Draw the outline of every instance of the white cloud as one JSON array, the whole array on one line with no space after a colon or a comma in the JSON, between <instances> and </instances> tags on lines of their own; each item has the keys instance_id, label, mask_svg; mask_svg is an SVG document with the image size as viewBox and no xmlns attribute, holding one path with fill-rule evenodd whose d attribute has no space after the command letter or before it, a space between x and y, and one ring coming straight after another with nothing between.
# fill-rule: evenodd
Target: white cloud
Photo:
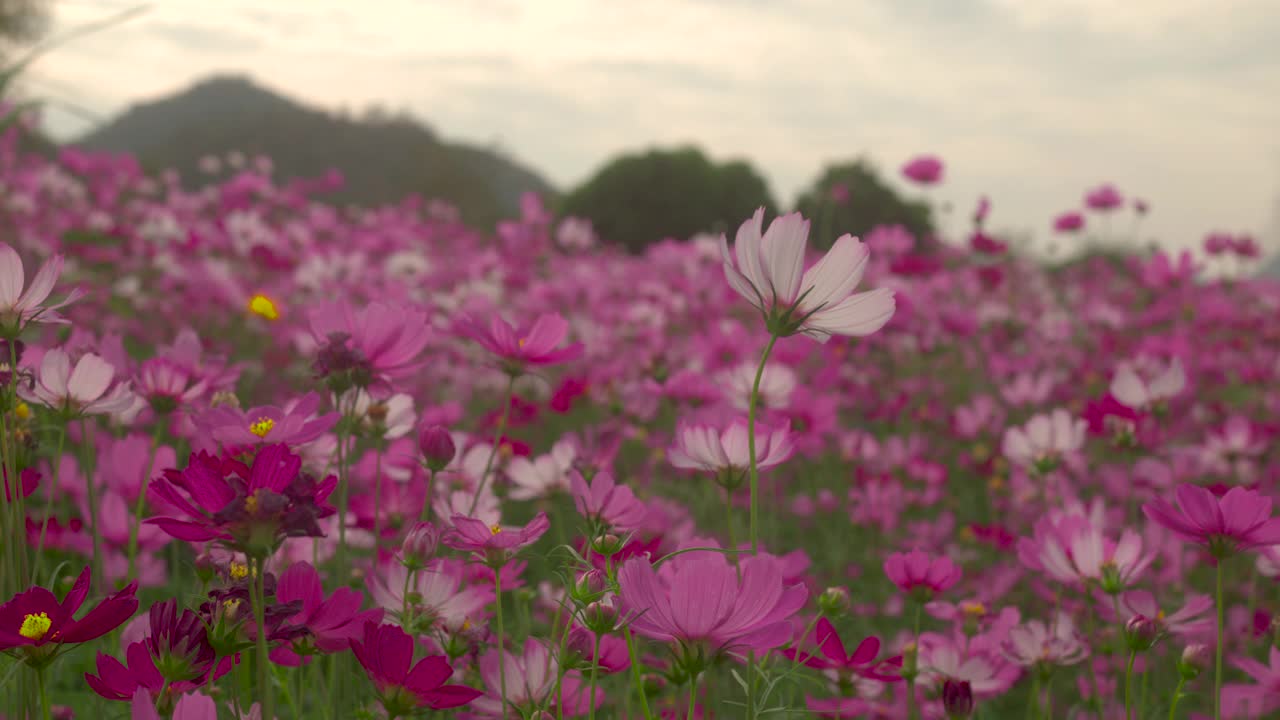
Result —
<instances>
[{"instance_id":1,"label":"white cloud","mask_svg":"<svg viewBox=\"0 0 1280 720\"><path fill-rule=\"evenodd\" d=\"M853 4L839 0L652 0L642 3L601 3L590 0L482 0L475 2L383 0L368 9L335 0L225 0L211 16L207 1L169 0L141 20L76 42L41 61L34 76L101 114L117 112L133 100L174 91L207 73L237 69L313 103L331 107L379 102L410 108L445 136L501 144L561 185L579 181L615 152L656 144L696 141L717 156L748 157L769 177L777 194L788 200L830 160L867 154L892 173L910 154L933 151L947 160L949 179L941 194L963 210L982 192L993 196L997 224L1043 231L1053 214L1078 204L1085 188L1107 180L1151 201L1155 212L1146 227L1172 245L1194 245L1207 229L1262 230L1280 187L1280 97L1270 91L1280 73L1280 12L1271 0L1036 0L870 0ZM63 3L54 7L63 27L101 17L101 5ZM64 132L84 122L52 115L50 124Z\"/></svg>"}]
</instances>

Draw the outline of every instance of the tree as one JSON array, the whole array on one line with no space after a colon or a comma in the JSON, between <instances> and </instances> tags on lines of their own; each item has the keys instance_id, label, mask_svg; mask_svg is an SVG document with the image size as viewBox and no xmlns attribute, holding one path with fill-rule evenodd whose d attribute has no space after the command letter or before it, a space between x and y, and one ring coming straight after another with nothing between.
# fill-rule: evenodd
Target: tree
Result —
<instances>
[{"instance_id":1,"label":"tree","mask_svg":"<svg viewBox=\"0 0 1280 720\"><path fill-rule=\"evenodd\" d=\"M798 198L797 209L813 221L812 243L827 247L841 234L847 233L862 236L878 225L901 225L921 240L934 231L930 207L922 202L904 199L882 180L874 166L864 158L828 166L812 187Z\"/></svg>"},{"instance_id":2,"label":"tree","mask_svg":"<svg viewBox=\"0 0 1280 720\"><path fill-rule=\"evenodd\" d=\"M649 244L671 237L683 239L700 232L721 232L735 227L763 205L772 214L776 207L765 181L746 161L712 162L696 147L689 146L673 149L651 149L642 153L625 154L610 161L585 182L567 195L560 205L561 214L590 218L598 235L606 240L619 243L635 253Z\"/></svg>"}]
</instances>

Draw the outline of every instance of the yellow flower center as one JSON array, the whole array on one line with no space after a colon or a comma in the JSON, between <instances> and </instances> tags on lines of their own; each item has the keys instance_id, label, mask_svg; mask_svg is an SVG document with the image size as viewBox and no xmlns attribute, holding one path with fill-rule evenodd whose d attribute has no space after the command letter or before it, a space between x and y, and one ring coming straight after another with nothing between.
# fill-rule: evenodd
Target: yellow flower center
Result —
<instances>
[{"instance_id":1,"label":"yellow flower center","mask_svg":"<svg viewBox=\"0 0 1280 720\"><path fill-rule=\"evenodd\" d=\"M30 417L30 407L25 403L19 401L14 411L17 418L24 421Z\"/></svg>"},{"instance_id":2,"label":"yellow flower center","mask_svg":"<svg viewBox=\"0 0 1280 720\"><path fill-rule=\"evenodd\" d=\"M234 615L237 611L241 603L241 601L237 599L231 599L223 602L224 616Z\"/></svg>"},{"instance_id":3,"label":"yellow flower center","mask_svg":"<svg viewBox=\"0 0 1280 720\"><path fill-rule=\"evenodd\" d=\"M241 580L245 578L249 575L249 568L246 563L232 562L230 566L230 575L233 580ZM245 503L248 504L248 498ZM256 498L249 498L256 500Z\"/></svg>"},{"instance_id":4,"label":"yellow flower center","mask_svg":"<svg viewBox=\"0 0 1280 720\"><path fill-rule=\"evenodd\" d=\"M527 339L525 338L521 338L517 340L518 347L522 348L526 345Z\"/></svg>"},{"instance_id":5,"label":"yellow flower center","mask_svg":"<svg viewBox=\"0 0 1280 720\"><path fill-rule=\"evenodd\" d=\"M257 513L259 505L259 500L256 492L245 498L244 504L244 508L247 513L254 516Z\"/></svg>"},{"instance_id":6,"label":"yellow flower center","mask_svg":"<svg viewBox=\"0 0 1280 720\"><path fill-rule=\"evenodd\" d=\"M279 320L280 314L274 302L269 298L263 294L259 293L252 296L248 304L248 308L250 312L271 321Z\"/></svg>"},{"instance_id":7,"label":"yellow flower center","mask_svg":"<svg viewBox=\"0 0 1280 720\"><path fill-rule=\"evenodd\" d=\"M490 526L491 535L496 535L503 531L502 530L501 526L497 524L494 524Z\"/></svg>"},{"instance_id":8,"label":"yellow flower center","mask_svg":"<svg viewBox=\"0 0 1280 720\"><path fill-rule=\"evenodd\" d=\"M265 417L264 416L251 424L249 428L250 432L261 438L265 438L271 431L274 427L274 420Z\"/></svg>"},{"instance_id":9,"label":"yellow flower center","mask_svg":"<svg viewBox=\"0 0 1280 720\"><path fill-rule=\"evenodd\" d=\"M467 631L471 629L472 625L471 621L467 618L465 618L461 628L462 631Z\"/></svg>"},{"instance_id":10,"label":"yellow flower center","mask_svg":"<svg viewBox=\"0 0 1280 720\"><path fill-rule=\"evenodd\" d=\"M963 602L960 607L964 614L971 617L982 617L986 615L986 610L985 605L979 602Z\"/></svg>"},{"instance_id":11,"label":"yellow flower center","mask_svg":"<svg viewBox=\"0 0 1280 720\"><path fill-rule=\"evenodd\" d=\"M42 612L37 614L28 614L26 615L18 632L23 637L33 640L39 640L43 639L50 629L52 624L50 619L46 613Z\"/></svg>"}]
</instances>

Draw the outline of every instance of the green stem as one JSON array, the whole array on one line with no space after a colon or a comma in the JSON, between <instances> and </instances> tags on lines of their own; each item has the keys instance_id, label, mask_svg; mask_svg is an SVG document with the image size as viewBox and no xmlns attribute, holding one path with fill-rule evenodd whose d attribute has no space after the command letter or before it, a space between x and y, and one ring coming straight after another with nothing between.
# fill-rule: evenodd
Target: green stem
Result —
<instances>
[{"instance_id":1,"label":"green stem","mask_svg":"<svg viewBox=\"0 0 1280 720\"><path fill-rule=\"evenodd\" d=\"M374 512L374 539L375 559L377 558L381 548L381 491L383 479L381 469L382 465L384 441L380 435L376 444L375 477Z\"/></svg>"},{"instance_id":2,"label":"green stem","mask_svg":"<svg viewBox=\"0 0 1280 720\"><path fill-rule=\"evenodd\" d=\"M503 613L503 602L500 572L501 568L494 566L495 586L495 599L499 658L501 704L502 712L504 718L507 712L507 706L505 676L505 668L506 664L504 653L506 652L504 639L505 633Z\"/></svg>"},{"instance_id":3,"label":"green stem","mask_svg":"<svg viewBox=\"0 0 1280 720\"><path fill-rule=\"evenodd\" d=\"M417 571L415 570L407 570L402 592L402 610L401 621L402 627L407 634L414 635L410 629L412 622L410 595L410 588Z\"/></svg>"},{"instance_id":4,"label":"green stem","mask_svg":"<svg viewBox=\"0 0 1280 720\"><path fill-rule=\"evenodd\" d=\"M46 539L48 523L53 511L53 497L59 485L60 468L66 434L64 426L59 426L56 448L56 452L51 461L52 471L52 478L48 490L44 516L34 559L34 565L31 577L31 585L37 584L43 558L43 551Z\"/></svg>"},{"instance_id":5,"label":"green stem","mask_svg":"<svg viewBox=\"0 0 1280 720\"><path fill-rule=\"evenodd\" d=\"M1126 666L1124 690L1125 714L1125 720L1130 720L1131 716L1131 697L1132 673L1137 653L1136 650L1131 650L1129 658Z\"/></svg>"},{"instance_id":6,"label":"green stem","mask_svg":"<svg viewBox=\"0 0 1280 720\"><path fill-rule=\"evenodd\" d=\"M725 489L726 526L728 541L728 547L733 550L738 550L735 534L733 518L732 491ZM737 553L732 553L730 557L736 569L740 565ZM741 574L739 568L739 579Z\"/></svg>"},{"instance_id":7,"label":"green stem","mask_svg":"<svg viewBox=\"0 0 1280 720\"><path fill-rule=\"evenodd\" d=\"M1168 720L1175 720L1177 707L1181 697L1181 693L1186 681L1186 678L1180 676L1180 678L1173 695L1168 716Z\"/></svg>"},{"instance_id":8,"label":"green stem","mask_svg":"<svg viewBox=\"0 0 1280 720\"><path fill-rule=\"evenodd\" d=\"M1040 682L1038 669L1032 668L1032 686L1029 694L1026 708L1025 717L1029 719L1034 718L1039 704Z\"/></svg>"},{"instance_id":9,"label":"green stem","mask_svg":"<svg viewBox=\"0 0 1280 720\"><path fill-rule=\"evenodd\" d=\"M264 558L260 557L251 560L251 584L253 600L253 609L257 631L256 636L256 657L259 700L264 718L274 718L274 700L268 677L268 658L265 619L265 567Z\"/></svg>"},{"instance_id":10,"label":"green stem","mask_svg":"<svg viewBox=\"0 0 1280 720\"><path fill-rule=\"evenodd\" d=\"M690 678L690 685L687 711L686 716L686 720L693 720L696 706L696 692L698 679L699 675L695 674Z\"/></svg>"},{"instance_id":11,"label":"green stem","mask_svg":"<svg viewBox=\"0 0 1280 720\"><path fill-rule=\"evenodd\" d=\"M287 680L280 678L280 667L273 665L272 672L280 682L281 687L284 694L285 700L292 712L294 718L299 718L303 717L299 707Z\"/></svg>"},{"instance_id":12,"label":"green stem","mask_svg":"<svg viewBox=\"0 0 1280 720\"><path fill-rule=\"evenodd\" d=\"M102 573L102 543L99 519L99 510L92 458L94 451L85 420L82 416L80 420L80 427L84 451L84 458L81 466L86 482L89 506L89 515L92 538L92 556L91 565L94 585L99 587L104 580Z\"/></svg>"},{"instance_id":13,"label":"green stem","mask_svg":"<svg viewBox=\"0 0 1280 720\"><path fill-rule=\"evenodd\" d=\"M36 672L37 688L39 696L42 715L43 720L51 720L51 710L50 701L48 695L44 668L38 668Z\"/></svg>"},{"instance_id":14,"label":"green stem","mask_svg":"<svg viewBox=\"0 0 1280 720\"><path fill-rule=\"evenodd\" d=\"M596 694L595 694L600 665L599 662L599 656L601 640L601 636L598 632L595 638L592 658L591 677L589 689L588 700L590 709L589 711L588 720L594 720L596 708ZM558 702L558 705L563 704Z\"/></svg>"},{"instance_id":15,"label":"green stem","mask_svg":"<svg viewBox=\"0 0 1280 720\"><path fill-rule=\"evenodd\" d=\"M503 409L495 433L491 449L471 503L467 515L472 516L485 487L491 469L500 445L508 420L514 393L514 386L518 376L511 374L506 390Z\"/></svg>"},{"instance_id":16,"label":"green stem","mask_svg":"<svg viewBox=\"0 0 1280 720\"><path fill-rule=\"evenodd\" d=\"M338 531L339 537L336 555L338 571L338 582L344 584L349 580L348 551L346 540L346 529L348 518L350 488L347 470L348 459L347 446L350 435L345 429L347 421L345 415L339 422L337 434L338 445L336 450L338 457L338 505ZM336 401L339 411L342 412L340 401Z\"/></svg>"},{"instance_id":17,"label":"green stem","mask_svg":"<svg viewBox=\"0 0 1280 720\"><path fill-rule=\"evenodd\" d=\"M636 650L634 641L629 627L623 627L623 634L627 645L635 690L639 698L643 716L647 720L653 720L653 716L649 708L642 678L641 659Z\"/></svg>"},{"instance_id":18,"label":"green stem","mask_svg":"<svg viewBox=\"0 0 1280 720\"><path fill-rule=\"evenodd\" d=\"M1215 658L1214 698L1214 720L1221 720L1221 693L1224 635L1224 610L1223 567L1225 558L1218 558L1216 566L1216 593L1217 627Z\"/></svg>"},{"instance_id":19,"label":"green stem","mask_svg":"<svg viewBox=\"0 0 1280 720\"><path fill-rule=\"evenodd\" d=\"M126 577L131 578L135 577L140 526L142 522L142 515L146 505L146 498L154 463L164 426L163 418L168 416L162 416L156 419L156 425L152 436L146 468L142 478L138 497L135 505L133 522L130 528L130 534L127 554L128 560L128 569Z\"/></svg>"},{"instance_id":20,"label":"green stem","mask_svg":"<svg viewBox=\"0 0 1280 720\"><path fill-rule=\"evenodd\" d=\"M907 679L907 693L908 717L912 720L918 717L919 712L916 703L915 690L915 680L918 673L918 660L921 614L923 603L915 602L913 625L913 648L910 658Z\"/></svg>"},{"instance_id":21,"label":"green stem","mask_svg":"<svg viewBox=\"0 0 1280 720\"><path fill-rule=\"evenodd\" d=\"M778 338L777 334L771 334L770 339L763 351L755 375L749 400L748 415L749 486L750 492L750 515L749 532L753 555L758 554L758 506L759 502L758 481L759 470L756 456L755 425L759 396L759 386L770 354Z\"/></svg>"}]
</instances>

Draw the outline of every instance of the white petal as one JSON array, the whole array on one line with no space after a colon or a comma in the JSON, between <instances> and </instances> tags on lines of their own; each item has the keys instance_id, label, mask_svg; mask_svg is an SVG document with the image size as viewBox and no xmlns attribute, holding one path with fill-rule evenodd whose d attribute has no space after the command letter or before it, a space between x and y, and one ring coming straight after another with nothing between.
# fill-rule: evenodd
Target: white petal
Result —
<instances>
[{"instance_id":1,"label":"white petal","mask_svg":"<svg viewBox=\"0 0 1280 720\"><path fill-rule=\"evenodd\" d=\"M802 309L814 309L837 304L850 294L861 281L869 255L867 247L857 238L847 234L840 237L824 257L805 273L801 282Z\"/></svg>"},{"instance_id":2,"label":"white petal","mask_svg":"<svg viewBox=\"0 0 1280 720\"><path fill-rule=\"evenodd\" d=\"M67 383L69 394L78 401L86 403L98 400L106 391L114 376L114 368L102 358L94 354L86 354L77 363Z\"/></svg>"},{"instance_id":3,"label":"white petal","mask_svg":"<svg viewBox=\"0 0 1280 720\"><path fill-rule=\"evenodd\" d=\"M886 288L880 288L875 290L851 295L836 305L813 314L806 323L806 327L825 333L852 336L865 336L880 330L893 316L896 306L893 291Z\"/></svg>"},{"instance_id":4,"label":"white petal","mask_svg":"<svg viewBox=\"0 0 1280 720\"><path fill-rule=\"evenodd\" d=\"M765 273L778 301L785 304L793 303L798 295L803 269L809 224L797 211L777 218L772 221L761 242Z\"/></svg>"},{"instance_id":5,"label":"white petal","mask_svg":"<svg viewBox=\"0 0 1280 720\"><path fill-rule=\"evenodd\" d=\"M1150 399L1147 388L1131 365L1124 363L1117 368L1115 375L1110 386L1110 392L1115 399L1127 407L1135 409L1145 408Z\"/></svg>"},{"instance_id":6,"label":"white petal","mask_svg":"<svg viewBox=\"0 0 1280 720\"><path fill-rule=\"evenodd\" d=\"M0 309L15 307L23 290L24 280L24 268L21 258L13 248L7 244L0 242Z\"/></svg>"},{"instance_id":7,"label":"white petal","mask_svg":"<svg viewBox=\"0 0 1280 720\"><path fill-rule=\"evenodd\" d=\"M71 374L71 368L70 359L66 352L58 348L47 351L42 360L39 380L41 385L55 396L62 398L67 396L68 380Z\"/></svg>"},{"instance_id":8,"label":"white petal","mask_svg":"<svg viewBox=\"0 0 1280 720\"><path fill-rule=\"evenodd\" d=\"M30 310L36 308L47 299L62 271L63 259L61 255L55 255L41 266L31 284L21 298L18 304L20 308Z\"/></svg>"},{"instance_id":9,"label":"white petal","mask_svg":"<svg viewBox=\"0 0 1280 720\"><path fill-rule=\"evenodd\" d=\"M769 282L761 263L761 243L764 208L759 208L748 221L743 222L736 234L734 249L736 253L738 269L747 281L763 294L769 291Z\"/></svg>"}]
</instances>

